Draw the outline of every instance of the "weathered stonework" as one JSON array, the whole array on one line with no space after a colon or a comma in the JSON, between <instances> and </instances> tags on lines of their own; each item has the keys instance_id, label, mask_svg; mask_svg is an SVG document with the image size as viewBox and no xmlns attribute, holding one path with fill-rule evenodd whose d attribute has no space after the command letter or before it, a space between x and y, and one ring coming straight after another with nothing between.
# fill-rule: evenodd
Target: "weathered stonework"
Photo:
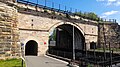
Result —
<instances>
[{"instance_id":1,"label":"weathered stonework","mask_svg":"<svg viewBox=\"0 0 120 67\"><path fill-rule=\"evenodd\" d=\"M17 20L17 10L15 8L7 6L6 4L0 2L0 59L3 58L1 59L5 58L9 58L18 57L20 56L20 46L18 45L21 45L17 43L19 43L19 33L17 25L18 21Z\"/></svg>"},{"instance_id":2,"label":"weathered stonework","mask_svg":"<svg viewBox=\"0 0 120 67\"><path fill-rule=\"evenodd\" d=\"M106 48L109 48L109 43L110 45L110 47L113 48L120 48L120 25L119 27L118 23L100 23L99 26L99 31L100 29L99 33L100 37L99 35L99 41L102 48L103 44L107 43L106 44Z\"/></svg>"},{"instance_id":3,"label":"weathered stonework","mask_svg":"<svg viewBox=\"0 0 120 67\"><path fill-rule=\"evenodd\" d=\"M79 20L79 17L73 17L73 19L69 18L66 17L65 14L62 15L58 13L53 14L53 13L50 12L52 11L47 10L47 12L44 12L44 9L41 8L36 9L38 10L37 12L35 7L27 5L26 7L24 4L18 4L19 9L18 10L19 14L18 12L18 22L19 22L18 26L20 30L20 41L25 44L25 42L23 42L27 39L26 38L30 36L31 38L31 36L36 38L39 42L38 43L40 47L40 52L45 54L45 53L47 49L48 48L44 49L43 45L41 48L40 42L41 43L47 42L46 46L47 48L49 44L48 43L49 36L51 31L52 32L57 26L65 24L69 24L74 26L78 28L81 31L85 38L85 42L87 43L87 49L90 49L90 42L96 42L97 44L97 40L98 30L97 23L92 21L88 21L83 19L84 20ZM31 35L31 33L34 33L34 35ZM27 33L25 35L25 32L29 32ZM24 32L24 33L22 32L23 30ZM46 33L48 34L43 34ZM44 35L46 36L41 36ZM70 17L72 17L71 15ZM42 33L39 33L40 32ZM43 40L45 41L42 41Z\"/></svg>"},{"instance_id":4,"label":"weathered stonework","mask_svg":"<svg viewBox=\"0 0 120 67\"><path fill-rule=\"evenodd\" d=\"M1 33L1 43L3 44L0 44L0 57L3 58L11 57L16 57L21 55L20 51L21 47L23 50L22 55L26 54L25 53L25 47L27 42L31 40L33 40L37 42L38 44L38 56L45 55L47 50L48 50L48 42L50 33L57 27L64 24L69 24L78 28L85 38L85 42L87 45L87 49L90 49L90 42L97 42L97 38L98 32L97 22L92 21L82 18L81 18L77 16L69 16L68 18L66 14L64 14L47 10L47 12L42 8L37 8L37 10L36 12L36 8L33 6L26 5L18 3L17 4L11 3L8 6L7 2L6 4L1 3L0 6L0 19L1 25L0 29ZM7 29L5 31L4 33L3 29ZM9 43L8 41L7 39L9 39ZM5 35L6 34L8 35ZM5 42L6 41L8 42Z\"/></svg>"},{"instance_id":5,"label":"weathered stonework","mask_svg":"<svg viewBox=\"0 0 120 67\"><path fill-rule=\"evenodd\" d=\"M0 59L10 58L24 56L25 52L26 43L31 40L33 40L37 42L38 46L38 56L45 55L48 49L49 44L48 42L50 33L57 27L64 24L68 24L75 27L81 32L85 39L86 48L89 50L90 48L90 43L93 42L97 43L102 46L103 43L105 43L104 41L104 37L103 33L105 33L106 44L107 46L105 47L108 47L108 43L111 42L112 46L110 47L112 47L116 46L116 43L120 45L120 41L119 43L120 38L119 36L118 40L116 35L120 36L120 27L118 24L109 24L105 23L103 26L103 23L99 24L95 21L90 20L82 18L78 16L74 16L61 13L46 9L40 8L33 6L23 4L19 3L13 3L17 1L15 0L0 0ZM22 49L23 52L22 53L20 49ZM117 45L119 48L120 46ZM100 36L97 35L101 34L100 35ZM103 30L104 27L104 32ZM98 33L99 32L101 33Z\"/></svg>"}]
</instances>

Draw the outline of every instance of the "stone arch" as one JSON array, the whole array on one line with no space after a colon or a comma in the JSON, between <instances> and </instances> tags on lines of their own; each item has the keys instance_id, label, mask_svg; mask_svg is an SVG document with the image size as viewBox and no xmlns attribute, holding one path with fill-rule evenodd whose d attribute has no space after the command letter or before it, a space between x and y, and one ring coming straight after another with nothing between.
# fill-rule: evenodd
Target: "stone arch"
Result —
<instances>
[{"instance_id":1,"label":"stone arch","mask_svg":"<svg viewBox=\"0 0 120 67\"><path fill-rule=\"evenodd\" d=\"M64 23L59 23L54 25L49 31L50 32L54 30L53 34L52 32L50 36L49 42L50 46L49 44L49 51L48 49L49 53L54 54L54 53L51 52L54 51L54 52L56 51L60 52L58 51L62 52L58 54L55 54L56 55L64 57L62 54L65 52L66 52L65 56L70 59L72 59L72 50L73 48L74 47L75 47L75 54L79 53L80 52L84 49L85 49L85 38L84 33L82 29L83 28L80 28L77 24L69 23L71 22L68 22ZM73 43L73 38L73 25L74 27L74 33L75 31L74 36L74 41ZM80 56L76 55L76 58ZM51 36L54 35L55 32L55 36ZM74 45L73 47L73 44L74 43Z\"/></svg>"},{"instance_id":2,"label":"stone arch","mask_svg":"<svg viewBox=\"0 0 120 67\"><path fill-rule=\"evenodd\" d=\"M40 45L39 44L39 40L35 37L29 36L28 39L27 37L23 43L24 43L24 56L25 54L25 48L27 43L32 40L36 42L38 45L38 51L37 56L39 56L39 49Z\"/></svg>"},{"instance_id":3,"label":"stone arch","mask_svg":"<svg viewBox=\"0 0 120 67\"><path fill-rule=\"evenodd\" d=\"M36 41L32 40L31 40L27 42L25 48L25 56L32 55L33 56L37 56L38 54L38 43Z\"/></svg>"},{"instance_id":4,"label":"stone arch","mask_svg":"<svg viewBox=\"0 0 120 67\"><path fill-rule=\"evenodd\" d=\"M49 32L49 33L55 29L57 27L64 24L69 24L73 26L74 26L80 30L84 37L85 34L83 30L80 26L75 23L67 22L60 22L58 23L57 23L50 27Z\"/></svg>"}]
</instances>

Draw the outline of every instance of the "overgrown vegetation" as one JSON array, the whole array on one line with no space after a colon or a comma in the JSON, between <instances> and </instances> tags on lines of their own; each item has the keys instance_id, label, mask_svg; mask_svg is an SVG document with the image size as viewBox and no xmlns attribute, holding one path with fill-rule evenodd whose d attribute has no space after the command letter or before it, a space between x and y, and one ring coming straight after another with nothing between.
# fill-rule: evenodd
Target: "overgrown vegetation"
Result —
<instances>
[{"instance_id":1,"label":"overgrown vegetation","mask_svg":"<svg viewBox=\"0 0 120 67\"><path fill-rule=\"evenodd\" d=\"M103 20L99 18L101 17L98 17L95 13L91 12L87 12L89 13L85 12L85 13L79 12L74 13L79 16L84 18L93 20L98 21L103 21Z\"/></svg>"},{"instance_id":2,"label":"overgrown vegetation","mask_svg":"<svg viewBox=\"0 0 120 67\"><path fill-rule=\"evenodd\" d=\"M56 28L51 35L49 37L51 41L55 41L56 39Z\"/></svg>"},{"instance_id":3,"label":"overgrown vegetation","mask_svg":"<svg viewBox=\"0 0 120 67\"><path fill-rule=\"evenodd\" d=\"M6 60L0 60L0 67L22 67L22 59L8 59ZM23 64L24 66L25 67L25 63Z\"/></svg>"}]
</instances>

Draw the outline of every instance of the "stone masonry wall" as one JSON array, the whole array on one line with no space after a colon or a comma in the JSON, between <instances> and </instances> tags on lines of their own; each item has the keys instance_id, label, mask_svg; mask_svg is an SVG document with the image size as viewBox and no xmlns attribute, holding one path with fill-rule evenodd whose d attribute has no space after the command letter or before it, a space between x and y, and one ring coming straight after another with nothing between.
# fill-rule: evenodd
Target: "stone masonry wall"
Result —
<instances>
[{"instance_id":1,"label":"stone masonry wall","mask_svg":"<svg viewBox=\"0 0 120 67\"><path fill-rule=\"evenodd\" d=\"M0 59L11 58L15 57L19 57L20 56L20 52L19 37L19 33L17 25L18 21L17 20L17 10L13 7L7 6L7 5L0 2Z\"/></svg>"},{"instance_id":2,"label":"stone masonry wall","mask_svg":"<svg viewBox=\"0 0 120 67\"><path fill-rule=\"evenodd\" d=\"M82 21L80 17L74 18L77 16L69 16L68 18L66 14L59 13L52 11L41 8L37 8L38 11L37 12L35 6L31 6L23 4L17 3L13 4L11 2L8 6L6 2L6 4L0 3L0 58L9 58L16 57L20 56L21 52L20 54L21 45L24 47L23 51L24 53L26 43L30 40L35 40L38 44L38 56L43 55L45 54L48 48L48 42L50 33L58 26L64 24L68 24L72 25L76 27L81 31L85 38L86 44L88 41L88 46L87 44L88 49L90 48L90 44L89 43L93 41L96 42L97 42L98 29L97 24L96 22L91 21L82 18Z\"/></svg>"},{"instance_id":3,"label":"stone masonry wall","mask_svg":"<svg viewBox=\"0 0 120 67\"><path fill-rule=\"evenodd\" d=\"M33 32L31 31L30 30L34 30L33 33L36 32L37 34L34 35L34 36L32 35L34 37L36 37L36 39L38 38L40 44L42 42L42 43L45 42L40 40L44 40L44 39L39 40L41 39L39 38L35 36L38 36L46 35L42 37L46 39L50 38L49 37L49 34L58 26L64 24L69 24L74 26L78 28L83 34L85 38L85 40L87 44L87 49L90 49L90 42L94 42L93 41L97 43L97 39L98 31L97 23L95 22L84 20L80 20L80 18L75 19L69 18L66 17L65 14L63 15L60 13L58 13L54 12L54 13L49 10L48 10L41 8L37 8L37 10L36 12L36 8L33 6L26 5L18 3L18 16L19 14L18 19L18 23L19 21L18 27L21 29L24 29L24 33L23 34L20 29L20 39L21 42L25 41L26 37L28 38L30 35L31 37L31 34L26 31ZM38 33L39 32L44 32L48 34L38 34ZM46 40L44 41L47 42L47 46L49 45L48 42L48 40ZM27 32L28 34L29 35L25 36L26 35L25 32ZM43 51L42 49L41 51Z\"/></svg>"},{"instance_id":4,"label":"stone masonry wall","mask_svg":"<svg viewBox=\"0 0 120 67\"><path fill-rule=\"evenodd\" d=\"M101 47L103 46L103 43L104 45L106 41L106 48L109 48L109 43L111 47L114 48L120 48L120 28L118 24L116 23L101 23L99 24L100 30L100 35L99 33L100 37L99 35L100 38L99 39Z\"/></svg>"}]
</instances>

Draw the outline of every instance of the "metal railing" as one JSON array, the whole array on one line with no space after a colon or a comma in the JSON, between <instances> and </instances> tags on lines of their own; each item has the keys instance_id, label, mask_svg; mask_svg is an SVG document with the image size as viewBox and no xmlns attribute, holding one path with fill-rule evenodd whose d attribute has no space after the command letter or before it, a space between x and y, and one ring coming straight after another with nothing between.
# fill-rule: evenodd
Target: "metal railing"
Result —
<instances>
[{"instance_id":1,"label":"metal railing","mask_svg":"<svg viewBox=\"0 0 120 67\"><path fill-rule=\"evenodd\" d=\"M71 59L72 59L72 52L69 52L57 50L49 50L48 54L49 53L60 57Z\"/></svg>"},{"instance_id":2,"label":"metal railing","mask_svg":"<svg viewBox=\"0 0 120 67\"><path fill-rule=\"evenodd\" d=\"M94 56L94 52L93 51L88 51L87 55L88 54L87 58L85 52L86 51L80 52L81 51L75 53L76 57L76 59L75 57L76 61L84 62L85 63L94 65L105 66L109 66L115 64L120 63L120 58L119 54L113 54L112 52L112 58L109 57L111 56L109 52L106 52L107 57L104 61L104 53L102 52L95 52L96 53L96 57ZM48 53L56 56L65 58L72 59L72 52L63 51L51 49L51 50L48 51ZM77 53L79 53L78 57L77 54Z\"/></svg>"},{"instance_id":3,"label":"metal railing","mask_svg":"<svg viewBox=\"0 0 120 67\"><path fill-rule=\"evenodd\" d=\"M17 0L18 3L22 3L28 5L30 5L42 8L54 11L63 13L64 14L72 15L75 16L76 15L86 19L88 19L96 21L109 22L116 23L116 19L112 19L106 20L108 19L98 18L97 20L92 17L89 17L85 14L90 13L90 12L81 11L81 10L70 7L68 7L64 5L57 3L46 0ZM78 13L80 14L77 14Z\"/></svg>"}]
</instances>

